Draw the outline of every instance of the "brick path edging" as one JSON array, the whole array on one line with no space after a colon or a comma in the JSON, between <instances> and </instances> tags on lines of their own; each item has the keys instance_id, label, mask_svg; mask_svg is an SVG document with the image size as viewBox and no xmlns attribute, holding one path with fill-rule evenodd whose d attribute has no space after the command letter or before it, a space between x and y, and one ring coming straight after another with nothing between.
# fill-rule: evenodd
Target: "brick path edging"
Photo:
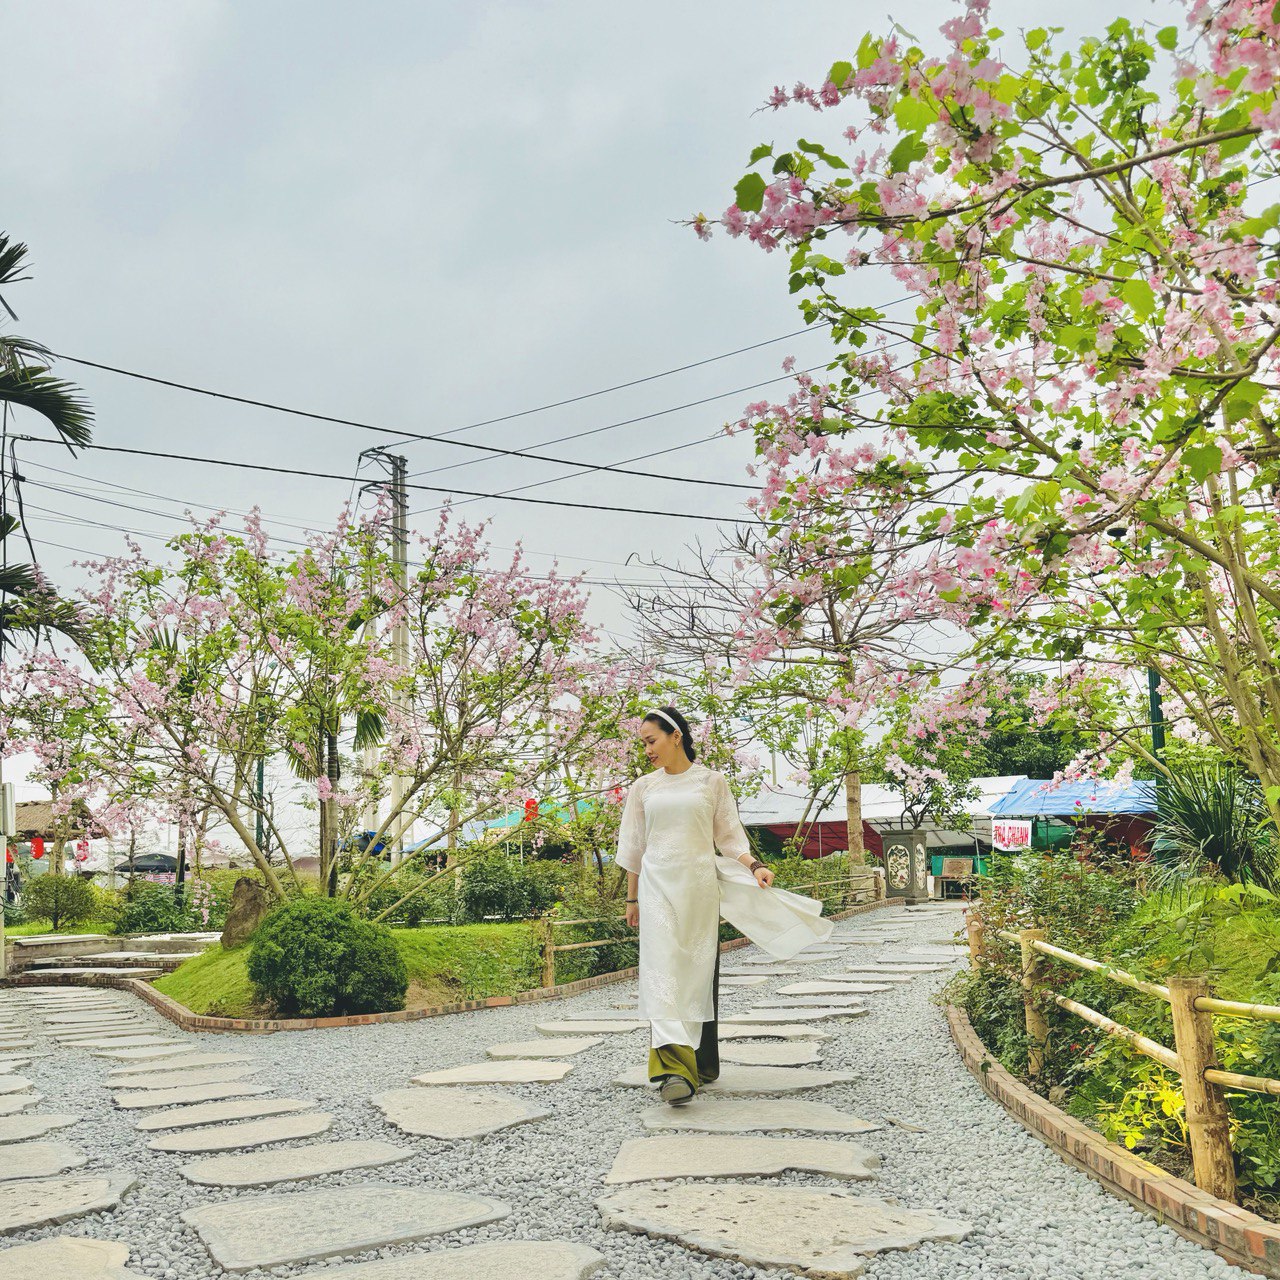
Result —
<instances>
[{"instance_id":1,"label":"brick path edging","mask_svg":"<svg viewBox=\"0 0 1280 1280\"><path fill-rule=\"evenodd\" d=\"M1107 1190L1171 1227L1186 1239L1215 1252L1234 1265L1267 1277L1280 1278L1280 1225L1228 1202L1218 1199L1112 1142L1056 1107L1009 1073L986 1049L963 1010L948 1003L946 1011L951 1034L963 1061L988 1095L1068 1163L1090 1176Z\"/></svg>"},{"instance_id":2,"label":"brick path edging","mask_svg":"<svg viewBox=\"0 0 1280 1280\"><path fill-rule=\"evenodd\" d=\"M636 976L638 971L633 967L547 988L542 987L509 995L385 1013L331 1017L284 1019L247 1019L200 1015L156 989L148 981L121 974L54 975L40 980L38 969L7 980L2 986L49 985L100 986L126 990L148 1002L154 1009L182 1029L194 1032L228 1032L258 1034L286 1031L338 1028L406 1022L474 1010L513 1006L568 997ZM883 899L832 914L828 919L841 920L889 905L891 900ZM720 949L724 953L749 945L749 939L741 938L722 943Z\"/></svg>"}]
</instances>

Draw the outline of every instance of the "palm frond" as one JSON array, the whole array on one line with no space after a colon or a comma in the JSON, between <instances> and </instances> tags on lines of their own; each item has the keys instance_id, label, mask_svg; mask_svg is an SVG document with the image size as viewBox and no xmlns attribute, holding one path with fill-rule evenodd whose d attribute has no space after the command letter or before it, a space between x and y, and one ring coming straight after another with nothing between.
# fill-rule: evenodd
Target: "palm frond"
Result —
<instances>
[{"instance_id":1,"label":"palm frond","mask_svg":"<svg viewBox=\"0 0 1280 1280\"><path fill-rule=\"evenodd\" d=\"M0 402L31 409L45 417L69 447L88 444L91 439L93 415L90 406L74 385L48 373L47 369L34 367L24 369L16 374L9 368L0 369Z\"/></svg>"},{"instance_id":2,"label":"palm frond","mask_svg":"<svg viewBox=\"0 0 1280 1280\"><path fill-rule=\"evenodd\" d=\"M12 284L27 278L23 273L26 269L26 258L29 249L24 243L12 241L6 233L0 232L0 285Z\"/></svg>"},{"instance_id":3,"label":"palm frond","mask_svg":"<svg viewBox=\"0 0 1280 1280\"><path fill-rule=\"evenodd\" d=\"M10 371L19 376L25 374L33 365L45 368L51 365L55 357L51 351L38 342L16 335L0 335L0 367Z\"/></svg>"}]
</instances>

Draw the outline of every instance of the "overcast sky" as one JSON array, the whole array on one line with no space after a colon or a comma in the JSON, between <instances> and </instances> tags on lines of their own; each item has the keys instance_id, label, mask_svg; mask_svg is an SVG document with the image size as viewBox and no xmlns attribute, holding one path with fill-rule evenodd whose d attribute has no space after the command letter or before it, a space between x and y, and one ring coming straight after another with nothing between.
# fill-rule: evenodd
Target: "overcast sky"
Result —
<instances>
[{"instance_id":1,"label":"overcast sky","mask_svg":"<svg viewBox=\"0 0 1280 1280\"><path fill-rule=\"evenodd\" d=\"M705 246L676 221L726 206L753 144L815 132L813 113L754 114L773 84L813 80L889 15L879 4L829 0L610 3L375 0L369 2L9 0L0 106L7 142L0 159L4 230L30 245L35 280L8 291L23 332L61 352L162 377L400 429L436 433L616 384L800 329L786 286L785 260L724 239ZM26 495L41 563L65 589L82 580L72 560L121 548L121 528L167 535L184 509L261 507L283 539L331 521L351 484L90 453L74 459L47 447L25 447ZM668 516L576 512L486 499L465 509L489 517L500 548L523 540L536 570L560 562L595 579L637 578L628 554L674 558L695 535L714 541L716 526L680 519L681 512L733 516L743 498L736 491L599 474L533 489L536 496L657 509ZM738 390L778 375L785 354L816 365L827 349L815 333L572 406L474 430L462 438L518 449L713 396L721 399L549 447L564 458L613 463L709 436L760 393ZM96 441L352 474L360 450L395 438L212 401L66 364L96 406ZM508 459L484 460L442 443L405 444L414 483L493 492L565 474L565 467ZM689 476L743 481L746 441L718 439L636 465ZM994 18L1010 30L1071 18L1076 30L1099 30L1117 11L1113 3L995 2ZM946 0L917 0L901 18L924 37L956 9ZM618 605L603 591L594 616L616 630L628 625ZM1168 4L1140 4L1130 14L1172 20ZM440 500L425 492L410 495L415 511Z\"/></svg>"}]
</instances>

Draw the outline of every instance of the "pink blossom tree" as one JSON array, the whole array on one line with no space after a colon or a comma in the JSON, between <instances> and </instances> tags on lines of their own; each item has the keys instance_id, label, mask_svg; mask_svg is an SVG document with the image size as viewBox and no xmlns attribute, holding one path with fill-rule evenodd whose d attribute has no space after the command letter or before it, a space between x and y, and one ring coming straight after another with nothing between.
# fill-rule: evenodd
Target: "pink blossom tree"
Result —
<instances>
[{"instance_id":1,"label":"pink blossom tree","mask_svg":"<svg viewBox=\"0 0 1280 1280\"><path fill-rule=\"evenodd\" d=\"M902 536L937 538L937 559L917 568L915 606L974 635L971 652L991 663L1071 664L1100 660L1125 679L1156 671L1180 732L1201 735L1264 781L1273 819L1280 820L1280 655L1277 647L1280 441L1273 424L1280 374L1276 253L1280 206L1268 200L1280 146L1280 15L1264 0L1168 0L1168 24L1151 33L1122 17L1072 51L1042 28L1011 41L988 23L989 0L968 0L929 49L899 34L866 37L815 84L775 90L769 105L811 110L826 141L759 147L728 211L694 223L704 237L717 228L788 258L791 287L811 323L827 323L846 351L821 383L799 385L791 403L753 406L747 417L766 470L762 515L804 519L836 537L852 527L845 512L902 500L882 483L886 474L923 502ZM1145 715L1101 723L1100 747L1154 759ZM904 318L849 297L877 281L915 304ZM789 593L813 590L802 573Z\"/></svg>"}]
</instances>

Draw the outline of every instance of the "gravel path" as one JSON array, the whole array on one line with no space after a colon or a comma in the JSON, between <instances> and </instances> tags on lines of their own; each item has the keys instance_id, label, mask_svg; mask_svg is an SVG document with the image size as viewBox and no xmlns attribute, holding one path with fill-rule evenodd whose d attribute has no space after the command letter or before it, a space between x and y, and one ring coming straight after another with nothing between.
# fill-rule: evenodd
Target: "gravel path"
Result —
<instances>
[{"instance_id":1,"label":"gravel path","mask_svg":"<svg viewBox=\"0 0 1280 1280\"><path fill-rule=\"evenodd\" d=\"M574 1070L560 1083L493 1086L551 1109L551 1117L465 1143L410 1137L391 1126L369 1100L372 1094L405 1086L421 1072L483 1061L488 1045L537 1038L536 1024L587 1010L625 1008L635 1000L635 984L628 981L575 998L385 1026L253 1036L183 1034L137 1001L147 1025L204 1053L246 1055L257 1068L249 1080L271 1084L274 1095L311 1100L336 1118L326 1140L379 1139L415 1148L412 1158L380 1168L332 1174L275 1192L380 1183L488 1194L509 1202L513 1213L498 1223L366 1256L388 1257L475 1242L523 1239L570 1240L596 1247L607 1259L599 1280L721 1280L782 1275L694 1253L674 1244L600 1227L595 1203L621 1142L646 1134L637 1117L657 1100L644 1090L614 1087L614 1077L644 1060L645 1032L607 1033L600 1044L569 1059ZM1079 1280L1223 1280L1245 1274L1128 1207L1062 1162L988 1099L958 1060L934 996L950 975L935 971L867 997L871 1016L817 1023L832 1039L818 1043L821 1067L856 1072L856 1081L804 1094L879 1123L888 1115L925 1128L920 1134L891 1125L856 1139L885 1158L875 1180L855 1188L973 1224L964 1243L928 1244L908 1253L884 1253L868 1261L867 1276ZM224 1275L179 1216L184 1209L263 1190L227 1191L187 1184L178 1171L192 1157L147 1150L149 1134L134 1127L145 1112L117 1110L105 1080L121 1064L55 1043L38 1029L35 1048L52 1052L24 1068L45 1100L26 1114L73 1111L84 1118L55 1136L90 1153L85 1172L112 1169L133 1172L139 1184L113 1212L78 1219L62 1227L18 1232L5 1245L66 1233L127 1242L132 1269L156 1280L210 1280ZM844 932L901 922L899 952L908 946L949 941L959 913L935 907L911 912L891 908L851 919ZM849 947L839 959L797 966L803 976L770 976L765 984L723 990L721 1013L745 1011L786 985L840 971L875 954L874 947ZM787 1174L759 1185L831 1186L816 1175ZM247 1276L294 1276L305 1267L280 1267ZM724 960L734 968L755 954L739 950ZM2 996L9 1010L18 1008L11 991Z\"/></svg>"}]
</instances>

